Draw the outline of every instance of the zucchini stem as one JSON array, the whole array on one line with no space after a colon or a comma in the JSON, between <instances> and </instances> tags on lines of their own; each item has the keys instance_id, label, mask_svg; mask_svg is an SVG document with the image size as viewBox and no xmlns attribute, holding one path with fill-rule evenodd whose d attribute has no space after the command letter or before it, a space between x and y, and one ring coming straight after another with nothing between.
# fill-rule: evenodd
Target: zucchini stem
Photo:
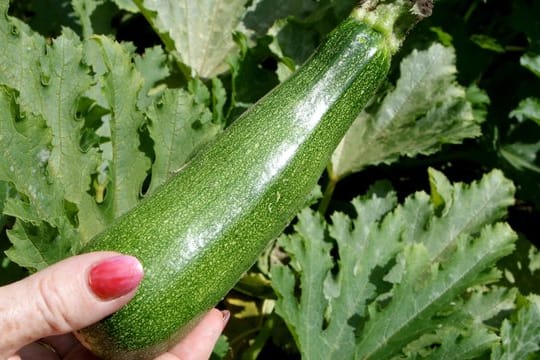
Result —
<instances>
[{"instance_id":1,"label":"zucchini stem","mask_svg":"<svg viewBox=\"0 0 540 360\"><path fill-rule=\"evenodd\" d=\"M433 0L368 0L364 2L351 13L351 17L359 21L366 23L387 37L391 52L396 53L399 49L407 34L421 19L430 15L433 7Z\"/></svg>"}]
</instances>

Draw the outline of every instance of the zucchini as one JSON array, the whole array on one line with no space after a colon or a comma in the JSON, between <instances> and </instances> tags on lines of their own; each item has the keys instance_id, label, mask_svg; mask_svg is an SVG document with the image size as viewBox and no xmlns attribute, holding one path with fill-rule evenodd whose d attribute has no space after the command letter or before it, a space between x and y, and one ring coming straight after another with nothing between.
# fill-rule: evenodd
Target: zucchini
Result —
<instances>
[{"instance_id":1,"label":"zucchini","mask_svg":"<svg viewBox=\"0 0 540 360\"><path fill-rule=\"evenodd\" d=\"M358 19L349 18L336 28L314 54L292 77L272 91L249 109L210 145L203 149L173 178L89 243L83 251L113 250L138 257L145 268L145 276L135 297L128 305L106 319L79 332L78 337L103 359L150 359L175 343L187 332L200 316L218 303L257 259L262 250L279 234L305 204L306 198L317 182L332 153L351 124L387 75L393 50L385 35Z\"/></svg>"}]
</instances>

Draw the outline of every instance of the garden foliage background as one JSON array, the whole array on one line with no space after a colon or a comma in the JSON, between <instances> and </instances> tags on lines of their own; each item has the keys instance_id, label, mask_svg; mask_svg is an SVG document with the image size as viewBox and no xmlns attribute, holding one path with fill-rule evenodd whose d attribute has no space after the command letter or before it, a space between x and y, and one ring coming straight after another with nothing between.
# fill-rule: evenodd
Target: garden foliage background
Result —
<instances>
[{"instance_id":1,"label":"garden foliage background","mask_svg":"<svg viewBox=\"0 0 540 360\"><path fill-rule=\"evenodd\" d=\"M432 15L417 25L394 60L390 76L339 146L306 207L221 304L235 314L213 357L238 359L271 358L341 359L352 358L515 359L540 358L540 261L537 225L540 218L540 3L530 0L504 2L492 0L439 0ZM324 38L358 3L351 0L70 0L0 0L0 226L0 286L75 253L86 241L155 190L206 143L226 128L248 107L297 69Z\"/></svg>"}]
</instances>

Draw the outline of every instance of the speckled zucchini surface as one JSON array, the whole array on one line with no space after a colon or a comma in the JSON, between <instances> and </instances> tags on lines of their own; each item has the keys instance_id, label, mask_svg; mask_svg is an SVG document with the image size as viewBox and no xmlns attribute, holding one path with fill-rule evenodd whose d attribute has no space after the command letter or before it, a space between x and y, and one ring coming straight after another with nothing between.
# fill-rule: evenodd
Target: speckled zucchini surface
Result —
<instances>
[{"instance_id":1,"label":"speckled zucchini surface","mask_svg":"<svg viewBox=\"0 0 540 360\"><path fill-rule=\"evenodd\" d=\"M205 148L180 172L151 196L121 218L111 227L91 241L83 251L111 250L133 255L140 259L145 269L145 277L134 299L123 309L104 320L80 332L79 336L103 359L151 359L174 343L186 333L197 318L219 302L253 263L268 243L278 235L302 207L343 135L387 74L390 60L390 52L384 36L359 21L348 19L334 30L311 58L292 77L272 91L247 111L209 146Z\"/></svg>"}]
</instances>

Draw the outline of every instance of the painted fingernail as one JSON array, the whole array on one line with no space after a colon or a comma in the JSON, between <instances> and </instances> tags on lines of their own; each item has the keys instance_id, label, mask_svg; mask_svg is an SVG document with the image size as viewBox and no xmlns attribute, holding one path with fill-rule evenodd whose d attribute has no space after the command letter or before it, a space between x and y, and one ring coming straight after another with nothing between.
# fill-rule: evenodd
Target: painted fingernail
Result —
<instances>
[{"instance_id":1,"label":"painted fingernail","mask_svg":"<svg viewBox=\"0 0 540 360\"><path fill-rule=\"evenodd\" d=\"M221 313L222 313L223 321L223 326L225 327L227 324L230 318L231 312L227 310L222 310Z\"/></svg>"},{"instance_id":2,"label":"painted fingernail","mask_svg":"<svg viewBox=\"0 0 540 360\"><path fill-rule=\"evenodd\" d=\"M103 260L92 267L89 273L89 285L93 292L100 298L104 300L110 300L125 295L137 287L143 277L143 269L141 264L136 257L120 255Z\"/></svg>"}]
</instances>

